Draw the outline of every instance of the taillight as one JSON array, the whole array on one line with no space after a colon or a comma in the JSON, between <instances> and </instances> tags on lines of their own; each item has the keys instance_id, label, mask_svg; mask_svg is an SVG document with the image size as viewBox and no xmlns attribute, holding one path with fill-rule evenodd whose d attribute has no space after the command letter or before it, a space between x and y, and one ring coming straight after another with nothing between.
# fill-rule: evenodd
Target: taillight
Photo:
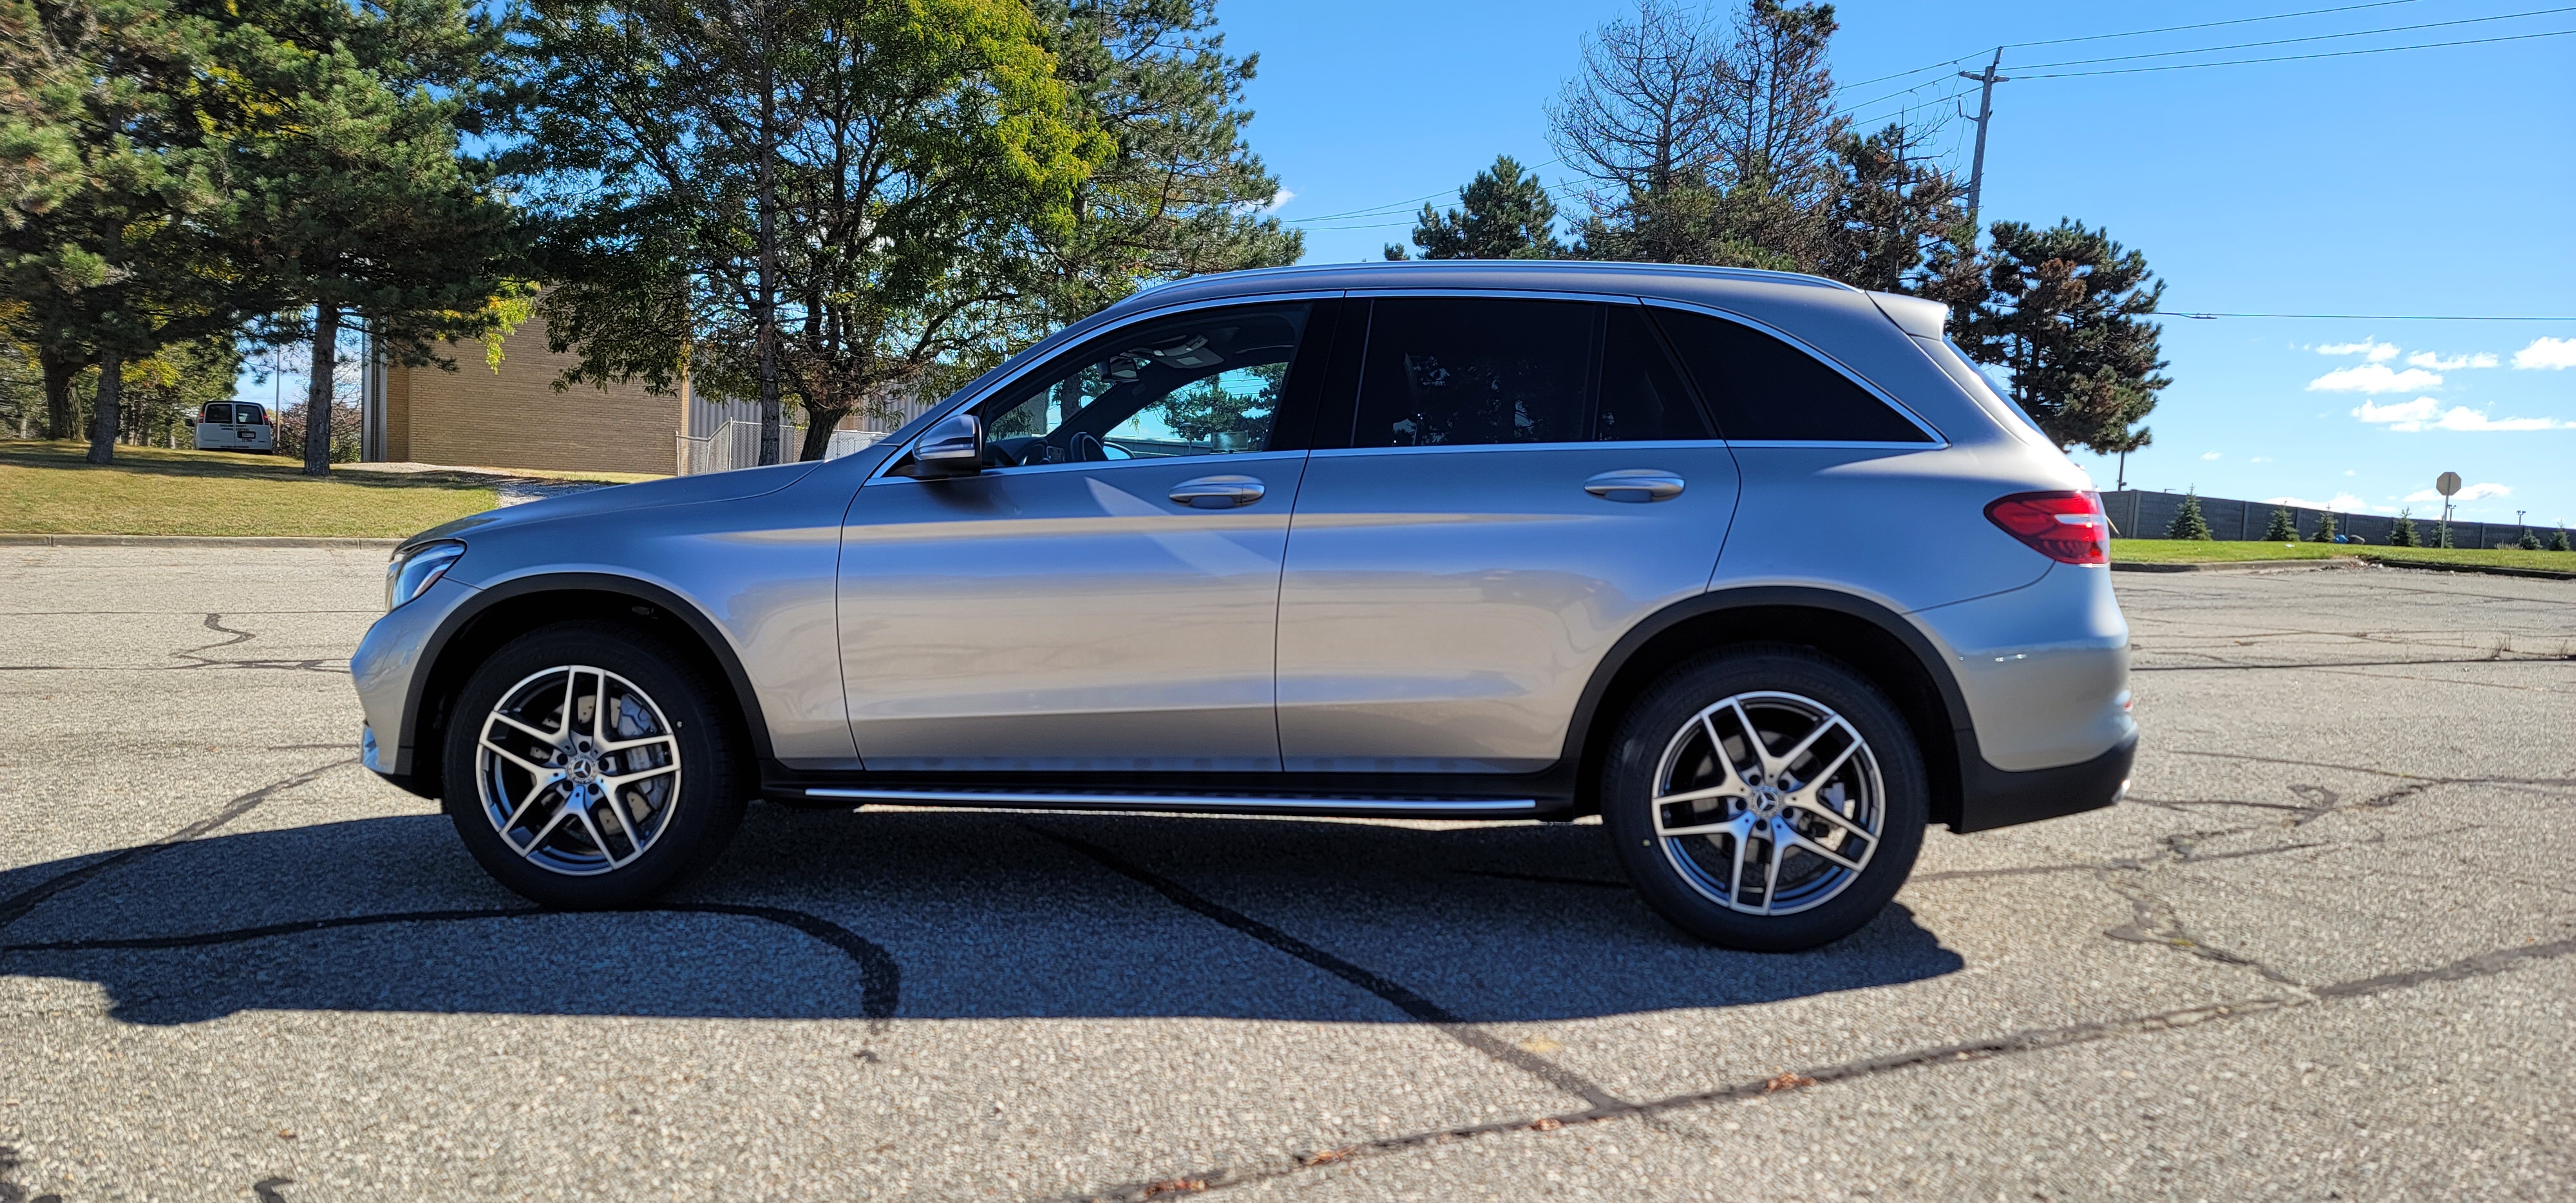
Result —
<instances>
[{"instance_id":1,"label":"taillight","mask_svg":"<svg viewBox=\"0 0 2576 1203\"><path fill-rule=\"evenodd\" d=\"M1986 506L1985 514L1995 525L2051 559L2064 563L2091 566L2107 565L2111 529L2097 492L2087 490L2021 493L2004 497Z\"/></svg>"}]
</instances>

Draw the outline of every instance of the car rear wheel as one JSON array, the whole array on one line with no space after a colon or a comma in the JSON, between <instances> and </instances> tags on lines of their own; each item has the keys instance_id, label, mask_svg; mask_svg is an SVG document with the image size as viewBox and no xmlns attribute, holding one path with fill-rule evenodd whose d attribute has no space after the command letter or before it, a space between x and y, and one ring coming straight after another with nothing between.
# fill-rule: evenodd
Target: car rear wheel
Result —
<instances>
[{"instance_id":1,"label":"car rear wheel","mask_svg":"<svg viewBox=\"0 0 2576 1203\"><path fill-rule=\"evenodd\" d=\"M506 644L472 674L459 697L446 731L444 807L475 859L506 887L540 904L573 910L638 905L714 861L739 825L747 792L742 763L722 707L727 698L682 650L647 632L607 623L571 623L539 629Z\"/></svg>"},{"instance_id":2,"label":"car rear wheel","mask_svg":"<svg viewBox=\"0 0 2576 1203\"><path fill-rule=\"evenodd\" d=\"M1722 946L1753 951L1796 951L1828 943L1864 926L1888 904L1911 871L1926 823L1928 786L1920 751L1906 722L1870 682L1848 666L1807 648L1750 645L1715 653L1679 666L1649 688L1628 710L1605 767L1601 798L1604 825L1634 885L1656 912L1693 935Z\"/></svg>"}]
</instances>

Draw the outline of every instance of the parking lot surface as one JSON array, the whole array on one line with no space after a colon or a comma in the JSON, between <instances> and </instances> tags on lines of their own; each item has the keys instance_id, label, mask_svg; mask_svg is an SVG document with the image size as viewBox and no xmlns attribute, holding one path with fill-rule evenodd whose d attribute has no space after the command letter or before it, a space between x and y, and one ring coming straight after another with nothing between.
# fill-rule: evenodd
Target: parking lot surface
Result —
<instances>
[{"instance_id":1,"label":"parking lot surface","mask_svg":"<svg viewBox=\"0 0 2576 1203\"><path fill-rule=\"evenodd\" d=\"M2377 569L2121 576L2146 744L2130 803L2055 823L1929 840L1912 884L1872 927L1815 953L1765 957L1699 947L1656 919L1620 883L1597 826L756 808L716 871L657 911L538 914L485 878L435 809L360 770L345 656L380 607L382 551L1 548L0 569L0 1199L362 1199L1472 1199L2576 1197L2576 635L2576 584Z\"/></svg>"}]
</instances>

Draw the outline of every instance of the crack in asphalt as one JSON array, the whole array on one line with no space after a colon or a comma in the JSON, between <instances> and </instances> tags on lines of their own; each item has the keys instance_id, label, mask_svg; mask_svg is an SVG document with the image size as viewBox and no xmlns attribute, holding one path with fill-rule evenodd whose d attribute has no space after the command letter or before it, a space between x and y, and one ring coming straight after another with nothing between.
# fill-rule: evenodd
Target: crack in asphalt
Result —
<instances>
[{"instance_id":1,"label":"crack in asphalt","mask_svg":"<svg viewBox=\"0 0 2576 1203\"><path fill-rule=\"evenodd\" d=\"M1201 895L1176 881L1139 866L1098 845L1030 822L1021 825L1155 891L1166 899L1355 985L1483 1056L1526 1073L1600 1108L1631 1105L1584 1077L1540 1055L1517 1046L1460 1017L1401 984L1308 943L1277 928Z\"/></svg>"},{"instance_id":2,"label":"crack in asphalt","mask_svg":"<svg viewBox=\"0 0 2576 1203\"><path fill-rule=\"evenodd\" d=\"M1391 1157L1460 1141L1524 1132L1543 1133L1626 1119L1649 1120L1675 1112L1758 1098L1785 1089L1809 1089L1913 1070L1956 1066L2126 1037L2241 1020L2294 1007L2325 1005L2443 982L2505 974L2526 963L2576 954L2576 938L2491 951L2428 969L2381 975L2297 991L2058 1027L2022 1029L1986 1038L1799 1070L1770 1078L1614 1107L1429 1130L1239 1166L1221 1166L1119 1185L1105 1191L1042 1196L1038 1203L1138 1203L1170 1190L1172 1182L1187 1182L1195 1190L1215 1190L1278 1180L1329 1166Z\"/></svg>"},{"instance_id":3,"label":"crack in asphalt","mask_svg":"<svg viewBox=\"0 0 2576 1203\"><path fill-rule=\"evenodd\" d=\"M233 636L224 640L167 654L190 663L162 665L0 665L0 671L176 671L206 669L258 669L314 672L345 675L349 672L345 657L242 659L218 659L197 654L243 643L256 638L255 633L222 626L224 614L211 612L203 614L205 629Z\"/></svg>"}]
</instances>

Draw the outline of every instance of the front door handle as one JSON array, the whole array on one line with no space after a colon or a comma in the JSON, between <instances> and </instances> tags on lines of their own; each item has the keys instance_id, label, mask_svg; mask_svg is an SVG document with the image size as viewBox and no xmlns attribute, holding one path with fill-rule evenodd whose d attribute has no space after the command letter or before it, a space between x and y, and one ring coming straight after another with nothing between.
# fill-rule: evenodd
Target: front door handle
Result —
<instances>
[{"instance_id":1,"label":"front door handle","mask_svg":"<svg viewBox=\"0 0 2576 1203\"><path fill-rule=\"evenodd\" d=\"M1169 496L1174 503L1201 509L1223 509L1247 506L1261 500L1267 491L1264 483L1257 478L1241 475L1214 475L1184 481L1172 487Z\"/></svg>"},{"instance_id":2,"label":"front door handle","mask_svg":"<svg viewBox=\"0 0 2576 1203\"><path fill-rule=\"evenodd\" d=\"M1585 481L1584 490L1593 495L1615 502L1642 503L1666 500L1678 496L1685 490L1686 482L1682 477L1667 471L1647 469L1623 469L1600 473Z\"/></svg>"}]
</instances>

